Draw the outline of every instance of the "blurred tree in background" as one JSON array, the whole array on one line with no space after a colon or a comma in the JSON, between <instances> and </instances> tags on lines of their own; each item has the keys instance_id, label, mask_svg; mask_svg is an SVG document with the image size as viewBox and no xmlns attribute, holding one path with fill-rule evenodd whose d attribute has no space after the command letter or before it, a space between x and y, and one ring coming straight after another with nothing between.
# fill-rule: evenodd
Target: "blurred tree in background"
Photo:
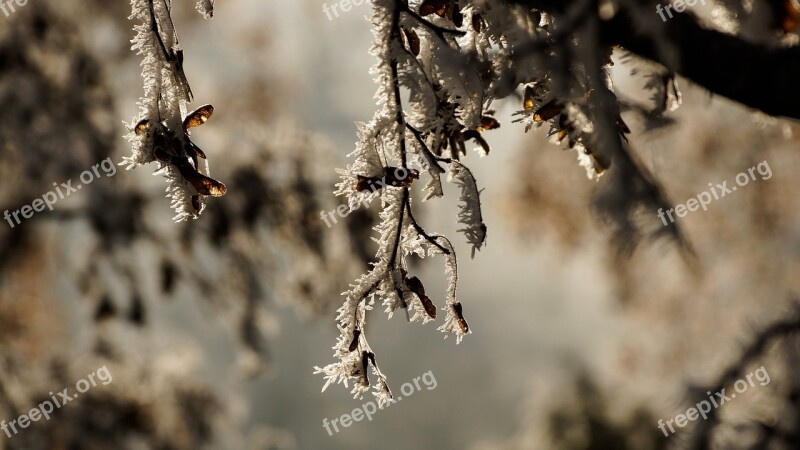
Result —
<instances>
[{"instance_id":1,"label":"blurred tree in background","mask_svg":"<svg viewBox=\"0 0 800 450\"><path fill-rule=\"evenodd\" d=\"M120 176L98 179L77 198L65 198L53 212L46 211L18 225L0 229L0 343L0 416L14 419L60 386L68 386L87 374L67 372L70 360L106 362L116 381L79 404L59 411L59 417L3 442L3 448L143 448L190 449L237 442L239 432L229 424L230 401L191 376L174 355L148 355L148 325L160 304L178 296L189 296L227 323L240 344L240 373L252 377L269 360L268 335L273 328L268 303L290 299L298 309L315 314L326 309L327 299L338 295L338 281L365 263L362 240L349 239L369 228L369 215L359 214L349 226L326 230L318 211L336 206L327 194L331 182L329 144L276 113L277 91L264 91L273 80L255 78L238 87L249 96L234 98L224 107L237 115L219 113L212 122L225 132L224 164L216 168L231 190L223 201L210 204L202 222L171 224L164 208L168 203L156 185ZM117 160L124 147L115 97L107 82L110 68L135 58L125 47L128 37L119 42L102 42L102 52L92 51L85 43L109 23L120 31L129 29L127 6L119 2L84 4L66 2L60 5L39 4L20 9L0 30L0 167L3 210L15 210L53 188L52 183L78 179L79 173L110 156ZM77 21L70 9L92 11Z\"/></svg>"}]
</instances>

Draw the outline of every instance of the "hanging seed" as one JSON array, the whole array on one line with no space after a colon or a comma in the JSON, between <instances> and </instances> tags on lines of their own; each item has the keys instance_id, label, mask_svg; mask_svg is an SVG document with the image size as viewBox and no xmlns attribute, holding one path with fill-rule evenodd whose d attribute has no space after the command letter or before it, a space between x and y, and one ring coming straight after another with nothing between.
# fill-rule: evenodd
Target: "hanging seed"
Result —
<instances>
[{"instance_id":1,"label":"hanging seed","mask_svg":"<svg viewBox=\"0 0 800 450\"><path fill-rule=\"evenodd\" d=\"M466 321L463 316L462 306L459 302L455 302L452 306L455 313L457 317L457 321L460 328L463 333L469 333L469 327Z\"/></svg>"},{"instance_id":2,"label":"hanging seed","mask_svg":"<svg viewBox=\"0 0 800 450\"><path fill-rule=\"evenodd\" d=\"M554 100L550 101L538 109L534 114L534 121L539 122L550 120L562 112L564 108L564 105L558 103Z\"/></svg>"},{"instance_id":3,"label":"hanging seed","mask_svg":"<svg viewBox=\"0 0 800 450\"><path fill-rule=\"evenodd\" d=\"M402 27L403 34L404 36L410 52L415 56L419 56L420 50L420 40L417 34L413 28Z\"/></svg>"},{"instance_id":4,"label":"hanging seed","mask_svg":"<svg viewBox=\"0 0 800 450\"><path fill-rule=\"evenodd\" d=\"M348 352L352 352L356 350L359 342L359 338L361 333L360 330L356 328L353 334L353 338L348 348Z\"/></svg>"},{"instance_id":5,"label":"hanging seed","mask_svg":"<svg viewBox=\"0 0 800 450\"><path fill-rule=\"evenodd\" d=\"M225 195L227 188L223 183L219 181L199 173L187 160L178 159L171 160L172 164L176 166L181 174L200 194L218 197Z\"/></svg>"},{"instance_id":6,"label":"hanging seed","mask_svg":"<svg viewBox=\"0 0 800 450\"><path fill-rule=\"evenodd\" d=\"M420 6L419 10L419 14L424 17L434 13L442 17L443 17L446 11L448 2L445 0L425 0Z\"/></svg>"},{"instance_id":7,"label":"hanging seed","mask_svg":"<svg viewBox=\"0 0 800 450\"><path fill-rule=\"evenodd\" d=\"M137 136L141 136L145 134L149 131L150 127L150 123L149 119L144 119L139 122L135 125L134 131Z\"/></svg>"},{"instance_id":8,"label":"hanging seed","mask_svg":"<svg viewBox=\"0 0 800 450\"><path fill-rule=\"evenodd\" d=\"M190 128L197 127L203 124L210 118L214 111L214 107L209 104L200 107L187 115L183 122L184 129L188 130Z\"/></svg>"},{"instance_id":9,"label":"hanging seed","mask_svg":"<svg viewBox=\"0 0 800 450\"><path fill-rule=\"evenodd\" d=\"M532 86L526 86L523 99L523 106L524 110L528 111L532 111L535 105L534 98L535 94L534 90Z\"/></svg>"},{"instance_id":10,"label":"hanging seed","mask_svg":"<svg viewBox=\"0 0 800 450\"><path fill-rule=\"evenodd\" d=\"M481 119L481 124L475 129L479 132L481 132L496 129L500 127L499 122L495 118L488 116L483 116Z\"/></svg>"}]
</instances>

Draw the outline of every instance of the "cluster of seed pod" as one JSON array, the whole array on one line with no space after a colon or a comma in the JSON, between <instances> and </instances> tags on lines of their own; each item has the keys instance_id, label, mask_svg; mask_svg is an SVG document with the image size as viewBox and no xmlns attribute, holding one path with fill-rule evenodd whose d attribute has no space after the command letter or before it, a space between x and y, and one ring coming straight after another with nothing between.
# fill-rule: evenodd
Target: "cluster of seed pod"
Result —
<instances>
[{"instance_id":1,"label":"cluster of seed pod","mask_svg":"<svg viewBox=\"0 0 800 450\"><path fill-rule=\"evenodd\" d=\"M201 173L202 170L198 164L198 158L207 159L205 154L189 137L189 130L206 122L212 116L214 109L212 105L204 105L187 115L183 122L180 130L170 130L165 122L152 123L149 119L145 119L136 124L134 131L136 135L148 138L152 144L153 157L160 162L174 166L185 180L192 185L198 194L191 197L194 209L200 210L199 195L219 197L224 195L227 191L227 187L221 182Z\"/></svg>"}]
</instances>

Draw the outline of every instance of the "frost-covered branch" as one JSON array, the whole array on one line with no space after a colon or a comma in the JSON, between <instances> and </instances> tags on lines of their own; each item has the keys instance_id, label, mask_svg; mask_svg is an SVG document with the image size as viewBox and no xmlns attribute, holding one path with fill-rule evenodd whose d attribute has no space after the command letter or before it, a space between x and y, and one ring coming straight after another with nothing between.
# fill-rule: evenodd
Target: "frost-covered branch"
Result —
<instances>
[{"instance_id":1,"label":"frost-covered branch","mask_svg":"<svg viewBox=\"0 0 800 450\"><path fill-rule=\"evenodd\" d=\"M381 301L390 317L399 309L405 309L409 321L429 322L437 319L437 308L418 277L409 274L408 259L412 254L422 258L443 254L449 282L444 304L445 322L438 329L447 335L454 334L458 343L469 330L461 305L456 298L457 262L455 251L447 237L427 232L414 216L413 206L416 195L411 184L421 177L424 184L425 200L443 196L440 177L446 171L440 163L448 164L454 181L463 188L462 208L458 218L475 250L483 245L485 234L477 188L469 172L457 159L466 155L465 140L474 139L488 154L488 145L479 132L498 126L488 114L484 115L484 86L476 72L467 84L462 81L460 70L470 68L462 64L460 68L450 63L472 42L467 31L458 29L463 23L438 24L437 18L454 17L456 10L443 11L423 5L416 11L403 1L377 0L372 20L375 43L371 51L378 61L372 70L378 84L377 98L380 109L368 124L358 124L359 136L352 165L338 171L341 176L335 194L346 197L351 209L381 199L380 223L376 226L378 250L372 269L358 279L344 295L345 301L338 311L337 321L340 333L333 355L340 361L315 370L325 375L326 384L355 382L352 392L358 399L370 388L369 367L377 378L373 392L382 404L392 398L386 378L376 365L375 354L366 340L366 316L377 300ZM401 101L403 88L411 94L407 105ZM379 189L368 189L372 182L381 180ZM441 156L449 150L450 159Z\"/></svg>"},{"instance_id":2,"label":"frost-covered branch","mask_svg":"<svg viewBox=\"0 0 800 450\"><path fill-rule=\"evenodd\" d=\"M354 340L355 329L362 340L365 317L352 313L355 309L380 299L390 313L405 307L410 317L434 320L428 297L417 278L409 275L405 257L444 255L452 281L448 294L445 332L467 334L469 330L455 295L457 261L450 240L429 232L414 218L413 207L421 190L422 202L444 196L441 175L446 174L460 189L458 220L474 255L486 242L479 183L464 163L470 141L480 156L488 156L491 149L485 133L500 126L493 109L494 102L511 99L519 108L514 115L526 130L544 127L552 142L570 150L578 165L598 187L594 203L600 218L612 225L614 241L623 256L644 237L666 235L683 245L684 255L693 253L679 225L664 227L648 217L671 204L655 175L641 162L629 137L633 132L623 118L624 103L620 101L609 70L617 62L631 65L632 70L641 70L643 62L617 45L663 64L644 66L654 105L647 113L646 129L658 126L658 120L682 103L675 76L681 72L718 92L769 112L787 114L790 95L780 94L781 99L755 100L751 82L746 88L712 65L705 64L718 49L728 65L737 47L762 55L758 61L796 55L796 48L764 49L762 45L741 43L739 38L701 28L690 15L678 15L665 24L649 8L651 2L573 0L522 0L490 2L483 0L375 0L372 22L375 44L371 52L378 60L371 73L376 76L379 110L368 124L361 124L352 164L341 171L335 194L345 197L352 209L381 199L381 223L376 227L379 250L371 272L360 278L347 297L340 315L340 349ZM751 63L745 73L766 73L764 85L796 86L788 78L798 70L763 70ZM391 180L379 189L368 189L376 180ZM338 355L343 365L355 357L349 352ZM707 36L716 48L695 45ZM679 30L696 37L691 45ZM331 366L323 370L329 377L335 374Z\"/></svg>"},{"instance_id":3,"label":"frost-covered branch","mask_svg":"<svg viewBox=\"0 0 800 450\"><path fill-rule=\"evenodd\" d=\"M122 164L129 169L155 161L159 167L157 174L162 174L168 181L167 191L176 214L175 221L181 221L191 217L195 218L204 210L207 196L223 196L228 189L224 184L210 177L209 164L205 153L189 139L189 130L206 122L213 114L213 106L205 105L187 115L187 106L194 98L183 68L183 54L171 16L171 0L132 0L132 19L139 21L134 27L135 33L132 49L142 56L142 76L144 80L144 94L139 103L140 113L128 126L129 132L126 138L132 145L132 155L124 158ZM204 16L209 17L213 14L213 1L206 0L198 3L197 8Z\"/></svg>"}]
</instances>

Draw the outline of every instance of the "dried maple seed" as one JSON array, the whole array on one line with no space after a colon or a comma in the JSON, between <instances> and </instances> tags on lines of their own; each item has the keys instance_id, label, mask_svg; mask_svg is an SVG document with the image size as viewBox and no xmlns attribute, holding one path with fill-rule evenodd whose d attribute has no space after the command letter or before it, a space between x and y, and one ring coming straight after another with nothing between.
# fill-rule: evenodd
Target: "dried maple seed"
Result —
<instances>
[{"instance_id":1,"label":"dried maple seed","mask_svg":"<svg viewBox=\"0 0 800 450\"><path fill-rule=\"evenodd\" d=\"M178 169L181 174L200 194L218 197L225 195L227 188L223 183L199 173L188 161L180 158L174 158L171 162Z\"/></svg>"},{"instance_id":2,"label":"dried maple seed","mask_svg":"<svg viewBox=\"0 0 800 450\"><path fill-rule=\"evenodd\" d=\"M534 114L534 119L536 122L540 122L549 120L563 112L564 105L558 103L554 100L550 101L538 109Z\"/></svg>"},{"instance_id":3,"label":"dried maple seed","mask_svg":"<svg viewBox=\"0 0 800 450\"><path fill-rule=\"evenodd\" d=\"M415 276L410 278L406 279L406 284L411 291L420 296L425 295L425 290L423 285L417 276Z\"/></svg>"},{"instance_id":4,"label":"dried maple seed","mask_svg":"<svg viewBox=\"0 0 800 450\"><path fill-rule=\"evenodd\" d=\"M481 124L475 129L480 132L496 129L500 127L499 122L495 118L488 116L483 116L481 119Z\"/></svg>"},{"instance_id":5,"label":"dried maple seed","mask_svg":"<svg viewBox=\"0 0 800 450\"><path fill-rule=\"evenodd\" d=\"M469 327L466 321L463 316L462 306L459 302L455 302L452 306L455 313L457 317L457 321L460 328L463 333L469 333Z\"/></svg>"},{"instance_id":6,"label":"dried maple seed","mask_svg":"<svg viewBox=\"0 0 800 450\"><path fill-rule=\"evenodd\" d=\"M414 169L408 169L400 167L385 167L384 170L385 175L381 178L375 177L368 177L357 174L356 191L360 192L368 190L379 190L386 186L399 187L404 187L408 186L415 180L419 179L419 172Z\"/></svg>"},{"instance_id":7,"label":"dried maple seed","mask_svg":"<svg viewBox=\"0 0 800 450\"><path fill-rule=\"evenodd\" d=\"M420 52L420 40L413 28L402 27L403 34L405 37L409 50L414 56L418 56Z\"/></svg>"},{"instance_id":8,"label":"dried maple seed","mask_svg":"<svg viewBox=\"0 0 800 450\"><path fill-rule=\"evenodd\" d=\"M203 124L210 118L214 111L214 107L209 104L200 107L187 115L183 122L183 127L187 130L194 127L197 127Z\"/></svg>"},{"instance_id":9,"label":"dried maple seed","mask_svg":"<svg viewBox=\"0 0 800 450\"><path fill-rule=\"evenodd\" d=\"M419 179L419 174L417 170L413 169L408 169L400 167L387 167L384 169L386 174L383 178L384 183L394 187L405 187L410 185L415 180Z\"/></svg>"},{"instance_id":10,"label":"dried maple seed","mask_svg":"<svg viewBox=\"0 0 800 450\"><path fill-rule=\"evenodd\" d=\"M201 149L196 145L190 141L189 140L190 147L196 154L198 156L203 159L207 159L207 157L202 149Z\"/></svg>"},{"instance_id":11,"label":"dried maple seed","mask_svg":"<svg viewBox=\"0 0 800 450\"><path fill-rule=\"evenodd\" d=\"M533 87L529 86L526 86L523 99L523 106L524 110L529 111L533 111L535 104L534 100L534 96L535 96Z\"/></svg>"},{"instance_id":12,"label":"dried maple seed","mask_svg":"<svg viewBox=\"0 0 800 450\"><path fill-rule=\"evenodd\" d=\"M406 284L410 291L417 295L421 302L426 312L430 318L435 319L437 312L436 308L432 301L426 296L424 287L421 281L416 276L406 279Z\"/></svg>"},{"instance_id":13,"label":"dried maple seed","mask_svg":"<svg viewBox=\"0 0 800 450\"><path fill-rule=\"evenodd\" d=\"M144 119L139 122L135 125L134 131L137 136L141 136L145 134L149 131L150 126L150 122L149 119Z\"/></svg>"},{"instance_id":14,"label":"dried maple seed","mask_svg":"<svg viewBox=\"0 0 800 450\"><path fill-rule=\"evenodd\" d=\"M437 311L436 307L428 296L423 296L419 298L423 305L426 312L431 319L436 319Z\"/></svg>"},{"instance_id":15,"label":"dried maple seed","mask_svg":"<svg viewBox=\"0 0 800 450\"><path fill-rule=\"evenodd\" d=\"M375 178L362 176L363 175L357 175L356 191L361 192L368 190L371 190L373 185L373 181L376 180Z\"/></svg>"},{"instance_id":16,"label":"dried maple seed","mask_svg":"<svg viewBox=\"0 0 800 450\"><path fill-rule=\"evenodd\" d=\"M453 13L453 5L452 0L449 0L444 2L444 7L436 11L436 13L439 17L444 18L451 18Z\"/></svg>"},{"instance_id":17,"label":"dried maple seed","mask_svg":"<svg viewBox=\"0 0 800 450\"><path fill-rule=\"evenodd\" d=\"M444 0L425 0L420 6L419 10L419 14L424 17L434 13L442 17L444 16L447 6L448 1Z\"/></svg>"},{"instance_id":18,"label":"dried maple seed","mask_svg":"<svg viewBox=\"0 0 800 450\"><path fill-rule=\"evenodd\" d=\"M359 342L359 338L361 333L360 330L356 328L353 334L353 338L348 348L348 352L352 352L356 350Z\"/></svg>"}]
</instances>

